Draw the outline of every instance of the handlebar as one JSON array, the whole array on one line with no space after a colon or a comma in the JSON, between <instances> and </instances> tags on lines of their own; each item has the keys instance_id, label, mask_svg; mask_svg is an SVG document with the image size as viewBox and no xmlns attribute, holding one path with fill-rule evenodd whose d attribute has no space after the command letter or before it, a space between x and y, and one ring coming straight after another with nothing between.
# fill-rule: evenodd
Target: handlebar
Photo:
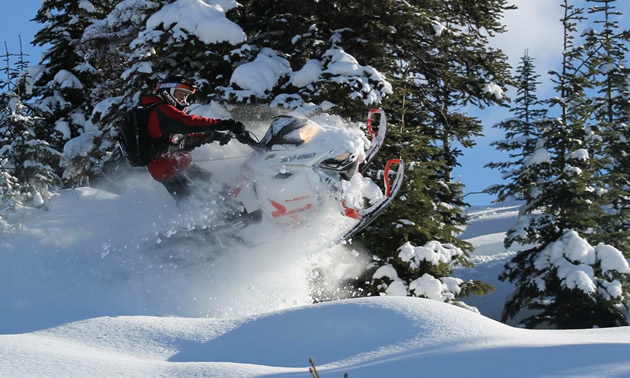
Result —
<instances>
[{"instance_id":1,"label":"handlebar","mask_svg":"<svg viewBox=\"0 0 630 378\"><path fill-rule=\"evenodd\" d=\"M186 134L175 134L170 137L169 143L175 145L180 145L180 147L187 149L192 149L200 146L206 143L219 142L220 145L227 144L229 140L234 138L241 143L249 146L255 149L261 148L260 143L252 132L246 130L242 133L238 134L228 131L217 130L215 131Z\"/></svg>"},{"instance_id":2,"label":"handlebar","mask_svg":"<svg viewBox=\"0 0 630 378\"><path fill-rule=\"evenodd\" d=\"M254 135L251 131L246 130L242 133L234 136L240 143L247 145L254 148L260 148L260 142L256 139Z\"/></svg>"}]
</instances>

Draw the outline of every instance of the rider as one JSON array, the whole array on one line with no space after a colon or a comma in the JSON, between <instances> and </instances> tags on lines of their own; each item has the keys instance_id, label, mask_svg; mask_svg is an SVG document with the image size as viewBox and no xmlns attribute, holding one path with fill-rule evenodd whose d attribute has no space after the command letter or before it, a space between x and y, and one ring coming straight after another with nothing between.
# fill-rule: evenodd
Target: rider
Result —
<instances>
[{"instance_id":1,"label":"rider","mask_svg":"<svg viewBox=\"0 0 630 378\"><path fill-rule=\"evenodd\" d=\"M179 75L168 78L158 84L153 94L142 97L141 102L145 108L150 107L147 124L147 132L157 149L155 156L147 167L153 178L162 184L177 202L190 195L190 188L191 178L209 176L209 172L193 164L190 151L203 144L217 141L222 145L228 143L233 134L238 136L245 131L244 124L231 120L222 120L191 115L187 113L189 104L187 100L189 95L195 93L197 88L192 82Z\"/></svg>"}]
</instances>

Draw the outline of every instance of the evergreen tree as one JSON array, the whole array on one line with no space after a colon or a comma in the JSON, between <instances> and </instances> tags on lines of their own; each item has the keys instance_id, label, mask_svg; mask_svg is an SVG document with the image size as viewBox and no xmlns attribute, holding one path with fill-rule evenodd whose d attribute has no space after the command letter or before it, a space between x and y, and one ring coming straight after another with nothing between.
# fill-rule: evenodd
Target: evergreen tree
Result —
<instances>
[{"instance_id":1,"label":"evergreen tree","mask_svg":"<svg viewBox=\"0 0 630 378\"><path fill-rule=\"evenodd\" d=\"M595 18L595 28L586 31L584 49L590 57L591 76L597 93L594 97L593 129L601 136L601 149L596 153L606 160L606 167L601 173L604 187L598 189L603 193L608 211L599 224L598 233L606 243L613 245L624 252L626 256L630 256L630 169L627 151L627 142L629 135L630 114L629 97L629 69L625 67L626 60L627 44L630 38L630 31L619 31L619 24L616 18L622 15L614 9L615 0L590 0L587 2L595 4L588 10Z\"/></svg>"},{"instance_id":2,"label":"evergreen tree","mask_svg":"<svg viewBox=\"0 0 630 378\"><path fill-rule=\"evenodd\" d=\"M7 220L12 212L22 203L22 196L20 192L20 185L18 179L13 175L15 171L13 162L15 159L13 152L10 148L12 136L12 126L9 121L13 113L10 107L11 96L7 93L16 87L13 83L15 75L15 70L11 69L11 59L12 55L7 50L3 57L8 66L3 70L6 75L6 80L0 81L2 92L0 96L0 119L5 120L0 126L0 231L10 228L10 224Z\"/></svg>"},{"instance_id":3,"label":"evergreen tree","mask_svg":"<svg viewBox=\"0 0 630 378\"><path fill-rule=\"evenodd\" d=\"M159 9L159 4L151 0L129 2L127 1L112 0L106 8L102 2L103 9L98 18L92 18L78 41L78 51L95 69L97 75L91 83L89 93L93 105L93 110L84 128L85 132L67 144L64 156L65 168L64 177L71 183L76 184L94 179L107 179L112 170L116 168L122 156L116 147L117 131L116 125L124 120L124 107L121 108L126 92L134 88L137 93L134 99L128 99L128 106L137 105L141 89L136 87L136 83L129 84L126 72L133 67L130 62L138 50L132 47L132 43L144 29L148 17ZM147 82L141 88L150 87Z\"/></svg>"},{"instance_id":4,"label":"evergreen tree","mask_svg":"<svg viewBox=\"0 0 630 378\"><path fill-rule=\"evenodd\" d=\"M216 96L215 87L227 84L233 67L224 57L232 47L245 39L245 35L239 26L225 17L223 12L199 3L189 2L186 7L178 10L183 13L181 18L173 19L167 17L173 10L184 5L164 0L147 2L140 15L134 15L138 19L143 19L144 26L129 44L131 53L126 63L126 68L121 77L126 81L125 102L134 105L138 104L141 96L152 92L156 83L171 75L180 74L198 83L200 95L195 97ZM203 17L186 18L188 12L201 14ZM205 23L199 25L193 24L203 18ZM229 13L230 7L225 4L224 10ZM221 29L227 29L225 34Z\"/></svg>"},{"instance_id":5,"label":"evergreen tree","mask_svg":"<svg viewBox=\"0 0 630 378\"><path fill-rule=\"evenodd\" d=\"M14 203L9 207L14 209L19 205L27 205L37 207L45 206L45 201L51 197L53 186L59 183L59 178L55 173L55 165L50 165L46 162L53 162L58 159L60 153L51 148L47 141L38 139L38 130L41 126L38 119L32 116L28 108L14 92L2 93L3 122L0 128L0 140L2 145L0 156L5 177L4 184L9 196L8 200Z\"/></svg>"},{"instance_id":6,"label":"evergreen tree","mask_svg":"<svg viewBox=\"0 0 630 378\"><path fill-rule=\"evenodd\" d=\"M86 132L86 125L93 108L93 104L89 88L97 80L97 71L91 62L85 59L79 47L83 33L93 18L102 17L114 0L97 2L74 0L67 1L55 0L44 0L34 20L44 26L36 35L33 44L48 48L44 53L40 64L32 69L33 83L29 98L38 98L33 104L38 116L42 118L44 124L38 137L49 142L54 149L63 150L65 143L71 139L79 136ZM66 175L66 179L72 184L77 178ZM55 164L58 174L63 173L60 164Z\"/></svg>"},{"instance_id":7,"label":"evergreen tree","mask_svg":"<svg viewBox=\"0 0 630 378\"><path fill-rule=\"evenodd\" d=\"M47 141L40 139L42 125L39 119L33 116L32 110L23 102L20 94L23 92L25 77L21 76L28 63L22 53L15 55L11 54L7 51L3 57L7 64L5 71L7 79L0 82L0 87L3 91L0 95L0 219L7 227L6 220L23 206L44 207L46 202L53 194L52 188L59 183L59 179L55 172L55 163L58 159L59 153L52 148ZM18 221L12 219L10 223L13 227L18 225ZM11 57L19 58L12 66Z\"/></svg>"},{"instance_id":8,"label":"evergreen tree","mask_svg":"<svg viewBox=\"0 0 630 378\"><path fill-rule=\"evenodd\" d=\"M601 187L600 172L604 164L598 157L598 139L589 124L589 119L595 108L585 93L591 86L589 80L589 57L582 48L574 45L574 34L577 29L577 23L583 19L583 9L575 7L564 0L563 7L564 41L561 72L551 72L559 96L547 101L550 105L559 107L560 117L542 122L542 131L534 152L528 163L537 173L535 185L524 187L530 192L525 195L526 201L519 213L519 224L509 230L506 240L507 248L515 242L533 246L516 254L500 278L515 282L516 289L506 302L503 317L504 321L517 319L525 309L534 312L521 321L528 327L548 327L567 328L626 325L624 311L621 305L628 298L627 275L630 271L627 267L613 268L608 266L606 252L624 262L618 250L606 244L592 248L588 242L599 242L600 235L593 233L603 216L602 199L596 188ZM587 235L588 240L579 235Z\"/></svg>"},{"instance_id":9,"label":"evergreen tree","mask_svg":"<svg viewBox=\"0 0 630 378\"><path fill-rule=\"evenodd\" d=\"M373 295L387 290L388 284L399 286L391 276L376 279L374 275L383 266L392 265L411 295L418 295L418 290L410 290L416 280L431 277L446 285L455 265L470 266L468 255L472 247L456 237L466 220L463 211L462 185L452 180L452 171L457 165L461 151L458 146L470 147L481 129L481 121L465 114L461 109L467 105L480 107L503 102L502 89L508 79L508 66L502 53L490 48L482 28L491 34L503 32L500 14L509 8L504 1L466 3L465 2L406 2L408 8L392 13L402 15L399 19L388 18L389 27L397 31L387 43L389 53L393 58L385 71L392 80L394 94L385 100L385 107L393 110L391 119L395 125L390 136L392 143L385 148L382 157L400 155L410 166L402 189L401 200L393 204L362 236L361 241L374 247L372 268L356 283L364 292ZM449 253L450 258L435 264L430 258L418 267L405 260L403 250L395 250L396 241L407 241L419 248L431 248L437 240L454 253ZM472 292L483 293L492 289L488 285L475 281L455 285L457 297L462 297Z\"/></svg>"},{"instance_id":10,"label":"evergreen tree","mask_svg":"<svg viewBox=\"0 0 630 378\"><path fill-rule=\"evenodd\" d=\"M373 50L369 20L360 17L373 11L383 14L383 10L373 9L375 5L370 3L359 6L361 2L351 1L342 3L326 2L288 1L246 1L234 11L235 21L241 25L249 39L229 54L237 66L264 58L266 53L271 57L278 56L283 63L276 69L280 74L273 86L262 91L239 87L240 83L233 83L231 87L225 89L225 97L242 99L254 103L267 102L274 106L291 109L302 108L308 112L324 110L356 120L365 118L367 106L377 106L391 91L391 86L378 70L367 63L373 63L365 57L365 50ZM370 18L379 17L371 14ZM357 48L358 42L362 48Z\"/></svg>"},{"instance_id":11,"label":"evergreen tree","mask_svg":"<svg viewBox=\"0 0 630 378\"><path fill-rule=\"evenodd\" d=\"M505 140L491 143L499 150L508 152L510 161L497 163L491 163L487 165L491 168L500 170L506 183L493 186L485 191L491 194L497 194L497 201L502 202L509 198L521 199L526 201L531 198L537 179L537 159L545 157L540 155L536 157L537 145L543 132L540 122L545 120L547 112L542 106L542 102L538 100L536 92L540 75L536 74L533 58L529 56L526 50L517 68L514 80L517 92L514 105L510 110L515 117L499 122L495 127L505 130Z\"/></svg>"}]
</instances>

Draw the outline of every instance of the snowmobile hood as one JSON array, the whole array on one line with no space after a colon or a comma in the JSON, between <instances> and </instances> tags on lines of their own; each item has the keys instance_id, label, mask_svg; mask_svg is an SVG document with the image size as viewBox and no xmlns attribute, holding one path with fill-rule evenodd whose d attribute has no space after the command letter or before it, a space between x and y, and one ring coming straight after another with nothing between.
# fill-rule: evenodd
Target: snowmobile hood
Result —
<instances>
[{"instance_id":1,"label":"snowmobile hood","mask_svg":"<svg viewBox=\"0 0 630 378\"><path fill-rule=\"evenodd\" d=\"M307 142L320 131L319 127L314 123L307 119L291 116L282 115L274 118L269 129L262 139L260 143L268 149L270 149L275 145L290 145L297 146Z\"/></svg>"}]
</instances>

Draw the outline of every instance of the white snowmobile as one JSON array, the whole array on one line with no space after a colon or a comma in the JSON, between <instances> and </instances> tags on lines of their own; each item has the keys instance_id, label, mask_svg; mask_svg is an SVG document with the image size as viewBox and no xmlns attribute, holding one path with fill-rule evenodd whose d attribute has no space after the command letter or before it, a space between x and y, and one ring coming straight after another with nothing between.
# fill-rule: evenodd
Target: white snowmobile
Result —
<instances>
[{"instance_id":1,"label":"white snowmobile","mask_svg":"<svg viewBox=\"0 0 630 378\"><path fill-rule=\"evenodd\" d=\"M302 234L298 230L309 232L308 226L318 222L319 216L332 209L335 215L333 222L341 221L339 227L329 227L337 233L323 236L322 243L329 246L348 241L372 222L392 201L401 187L404 176L404 162L399 159L390 159L381 173L384 181L384 190L363 175L383 144L387 130L386 114L381 110L371 110L368 115L367 124L370 140L361 129L337 125L329 119L311 119L289 116L277 116L259 142L250 131L234 136L242 143L250 146L253 150L240 166L238 179L220 182L214 179L197 183L201 197L191 202L191 212L184 211L168 221L165 231L157 231L147 240L156 240L148 249L152 255L161 255L165 261L179 265L212 260L220 254L208 254L208 250L231 249L234 243L248 247L266 244L270 239L274 243L281 242L274 236L288 232L293 238ZM374 132L373 123L375 115L380 116L378 129ZM392 165L399 166L395 172Z\"/></svg>"},{"instance_id":2,"label":"white snowmobile","mask_svg":"<svg viewBox=\"0 0 630 378\"><path fill-rule=\"evenodd\" d=\"M362 230L380 214L392 201L400 189L404 175L404 162L399 159L390 159L382 172L385 187L383 192L369 179L362 176L382 146L387 130L387 123L384 110L370 110L367 121L367 128L371 139L370 143L362 130L330 125L323 122L292 116L277 116L263 137L258 143L249 132L236 138L241 142L250 145L255 151L243 162L239 183L234 191L234 200L243 205L245 217L257 215L265 221L289 225L306 223L313 214L318 211L326 200L336 201L341 212L354 221L350 229L335 237L334 243L350 240L356 234ZM372 123L375 115L379 115L379 126L375 134ZM398 165L397 171L393 171L391 165Z\"/></svg>"}]
</instances>

